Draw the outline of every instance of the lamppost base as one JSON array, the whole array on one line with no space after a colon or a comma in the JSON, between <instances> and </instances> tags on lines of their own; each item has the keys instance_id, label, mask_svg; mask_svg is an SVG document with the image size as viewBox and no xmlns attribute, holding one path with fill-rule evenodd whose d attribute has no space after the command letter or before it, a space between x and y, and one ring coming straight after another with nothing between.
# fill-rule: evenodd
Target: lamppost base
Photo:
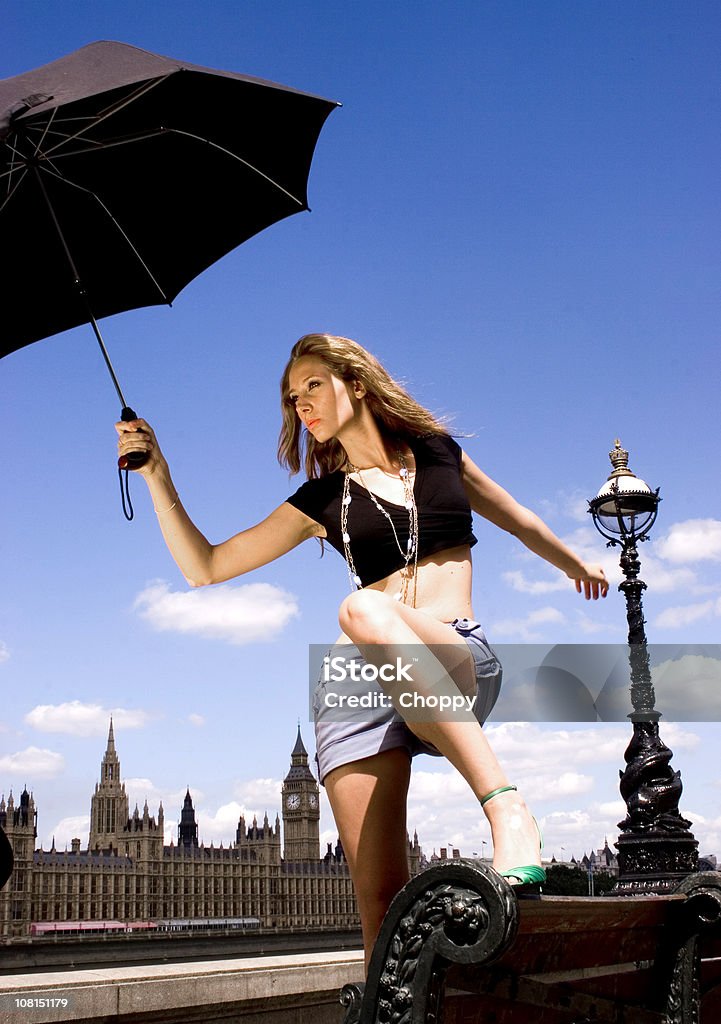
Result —
<instances>
[{"instance_id":1,"label":"lamppost base","mask_svg":"<svg viewBox=\"0 0 721 1024\"><path fill-rule=\"evenodd\" d=\"M673 892L688 875L698 870L698 843L692 834L672 835L659 833L642 835L621 835L615 845L618 851L619 873L618 880L608 895L661 894Z\"/></svg>"}]
</instances>

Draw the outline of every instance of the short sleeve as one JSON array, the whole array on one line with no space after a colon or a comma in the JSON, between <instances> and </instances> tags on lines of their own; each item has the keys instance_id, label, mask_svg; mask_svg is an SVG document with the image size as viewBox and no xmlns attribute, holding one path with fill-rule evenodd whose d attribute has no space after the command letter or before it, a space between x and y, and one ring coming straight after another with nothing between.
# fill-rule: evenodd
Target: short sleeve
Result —
<instances>
[{"instance_id":1,"label":"short sleeve","mask_svg":"<svg viewBox=\"0 0 721 1024\"><path fill-rule=\"evenodd\" d=\"M324 524L325 514L334 497L335 488L329 485L331 481L330 476L307 481L292 495L286 498L286 502L299 510L319 524Z\"/></svg>"},{"instance_id":2,"label":"short sleeve","mask_svg":"<svg viewBox=\"0 0 721 1024\"><path fill-rule=\"evenodd\" d=\"M449 457L457 468L461 469L463 452L461 447L453 437L448 434L428 434L423 438L428 449L434 452L435 456L440 458Z\"/></svg>"},{"instance_id":3,"label":"short sleeve","mask_svg":"<svg viewBox=\"0 0 721 1024\"><path fill-rule=\"evenodd\" d=\"M449 435L445 435L443 438L449 453L454 459L459 468L461 468L463 452L461 447L455 439Z\"/></svg>"}]
</instances>

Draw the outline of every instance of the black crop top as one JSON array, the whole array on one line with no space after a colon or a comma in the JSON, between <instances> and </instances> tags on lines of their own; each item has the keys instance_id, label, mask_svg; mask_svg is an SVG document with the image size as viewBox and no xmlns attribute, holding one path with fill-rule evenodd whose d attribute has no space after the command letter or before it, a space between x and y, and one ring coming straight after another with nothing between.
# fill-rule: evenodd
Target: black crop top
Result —
<instances>
[{"instance_id":1,"label":"black crop top","mask_svg":"<svg viewBox=\"0 0 721 1024\"><path fill-rule=\"evenodd\" d=\"M462 545L474 545L477 541L472 531L472 515L461 477L461 448L451 436L439 434L413 438L408 441L416 462L414 488L419 524L418 560L443 550ZM368 585L385 578L405 565L388 522L375 506L364 488L351 479L350 484L352 501L347 512L351 551L357 572L363 584ZM340 519L344 472L339 470L304 484L286 501L326 528L328 542L344 556ZM379 501L390 515L401 545L405 551L409 533L409 516L406 508L378 497Z\"/></svg>"}]
</instances>

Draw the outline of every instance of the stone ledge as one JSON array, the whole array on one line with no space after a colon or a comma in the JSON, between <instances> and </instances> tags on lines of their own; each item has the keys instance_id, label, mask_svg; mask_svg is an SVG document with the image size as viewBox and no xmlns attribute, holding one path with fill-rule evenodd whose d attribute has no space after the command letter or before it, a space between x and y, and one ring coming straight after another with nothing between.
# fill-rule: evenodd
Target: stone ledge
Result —
<instances>
[{"instance_id":1,"label":"stone ledge","mask_svg":"<svg viewBox=\"0 0 721 1024\"><path fill-rule=\"evenodd\" d=\"M363 952L347 951L270 956L201 962L162 964L6 976L0 977L0 1024L58 1024L63 1021L130 1022L210 1022L214 1020L234 1021L294 1024L322 1024L343 1019L337 996L343 984L363 980ZM16 1006L15 999L68 999L68 1009Z\"/></svg>"}]
</instances>

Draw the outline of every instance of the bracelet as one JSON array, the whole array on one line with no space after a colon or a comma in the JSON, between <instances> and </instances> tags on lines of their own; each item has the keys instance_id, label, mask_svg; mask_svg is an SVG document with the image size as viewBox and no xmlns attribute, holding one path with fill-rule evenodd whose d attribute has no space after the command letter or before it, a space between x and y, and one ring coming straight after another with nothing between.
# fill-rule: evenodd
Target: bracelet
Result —
<instances>
[{"instance_id":1,"label":"bracelet","mask_svg":"<svg viewBox=\"0 0 721 1024\"><path fill-rule=\"evenodd\" d=\"M154 512L159 515L159 514L163 514L168 512L175 508L178 503L179 499L179 495L176 495L176 498L172 505L168 508L163 510L159 510L156 508L154 508Z\"/></svg>"}]
</instances>

